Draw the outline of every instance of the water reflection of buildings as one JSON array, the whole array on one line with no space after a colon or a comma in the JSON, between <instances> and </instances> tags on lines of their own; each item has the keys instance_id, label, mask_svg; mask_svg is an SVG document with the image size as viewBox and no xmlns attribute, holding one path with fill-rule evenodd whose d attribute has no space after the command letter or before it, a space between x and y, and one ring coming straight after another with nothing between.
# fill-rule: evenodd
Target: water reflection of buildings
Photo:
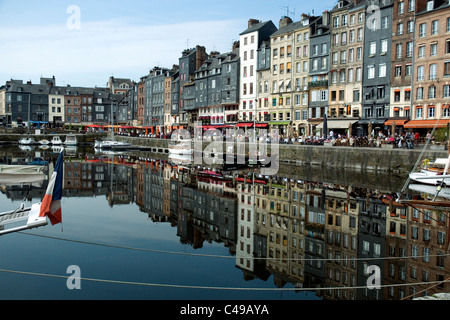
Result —
<instances>
[{"instance_id":1,"label":"water reflection of buildings","mask_svg":"<svg viewBox=\"0 0 450 320\"><path fill-rule=\"evenodd\" d=\"M65 161L64 197L100 197L104 194L109 205L134 203L154 222L168 222L174 227L181 242L200 249L205 242L222 243L235 258L236 264L246 280L259 279L266 281L271 277L276 287L310 288L324 299L348 300L359 299L402 299L417 293L421 295L450 291L447 282L435 285L435 281L444 281L448 276L449 223L448 212L431 208L411 208L395 202L391 194L352 186L345 186L239 173L225 175L202 168L197 170L177 166L164 161L153 161L149 159L117 157ZM381 278L381 288L370 290L367 286L370 274L367 269L373 265L378 266Z\"/></svg>"}]
</instances>

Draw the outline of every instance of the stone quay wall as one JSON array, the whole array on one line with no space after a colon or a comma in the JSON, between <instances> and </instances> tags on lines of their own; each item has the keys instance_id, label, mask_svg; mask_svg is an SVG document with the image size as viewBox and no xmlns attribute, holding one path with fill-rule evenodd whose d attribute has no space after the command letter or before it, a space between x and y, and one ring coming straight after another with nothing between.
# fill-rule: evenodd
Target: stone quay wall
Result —
<instances>
[{"instance_id":1,"label":"stone quay wall","mask_svg":"<svg viewBox=\"0 0 450 320\"><path fill-rule=\"evenodd\" d=\"M285 164L304 165L322 168L339 168L355 170L402 174L409 173L419 161L421 163L424 158L432 161L437 158L444 158L448 157L448 151L442 146L428 146L424 151L421 145L412 150L406 149L400 149L385 147L380 148L366 147L323 146L284 144L278 144L279 163L281 167ZM168 149L171 139L136 138L136 137L116 136L116 139L130 142L139 149L153 151L163 153L168 153ZM79 144L93 144L95 140L105 138L106 134L77 134ZM3 143L17 143L22 135L8 135L0 134L0 141ZM44 138L51 139L52 134L35 136L36 140ZM203 150L212 144L209 140L202 143ZM60 137L64 140L63 133ZM270 157L270 145L268 144ZM226 150L224 143L223 150ZM248 153L248 143L246 149Z\"/></svg>"}]
</instances>

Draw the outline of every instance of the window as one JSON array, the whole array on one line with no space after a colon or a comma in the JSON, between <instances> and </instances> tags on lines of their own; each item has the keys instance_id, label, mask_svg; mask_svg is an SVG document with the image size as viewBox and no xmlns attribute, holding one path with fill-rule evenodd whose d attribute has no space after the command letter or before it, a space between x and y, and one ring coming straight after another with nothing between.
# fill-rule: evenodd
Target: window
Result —
<instances>
[{"instance_id":1,"label":"window","mask_svg":"<svg viewBox=\"0 0 450 320\"><path fill-rule=\"evenodd\" d=\"M418 58L424 58L425 54L425 46L421 45L423 46L419 46L418 53Z\"/></svg>"},{"instance_id":2,"label":"window","mask_svg":"<svg viewBox=\"0 0 450 320\"><path fill-rule=\"evenodd\" d=\"M416 118L422 118L422 114L423 108L421 107L417 107L416 110Z\"/></svg>"},{"instance_id":3,"label":"window","mask_svg":"<svg viewBox=\"0 0 450 320\"><path fill-rule=\"evenodd\" d=\"M429 107L428 108L428 118L434 118L435 116L435 107L433 106Z\"/></svg>"},{"instance_id":4,"label":"window","mask_svg":"<svg viewBox=\"0 0 450 320\"><path fill-rule=\"evenodd\" d=\"M401 66L396 66L395 69L395 77L399 77L401 76L401 72L402 68Z\"/></svg>"},{"instance_id":5,"label":"window","mask_svg":"<svg viewBox=\"0 0 450 320\"><path fill-rule=\"evenodd\" d=\"M432 43L430 46L430 56L436 56L437 54L437 43Z\"/></svg>"},{"instance_id":6,"label":"window","mask_svg":"<svg viewBox=\"0 0 450 320\"><path fill-rule=\"evenodd\" d=\"M416 99L420 100L423 99L423 87L419 87L418 86L417 91Z\"/></svg>"},{"instance_id":7,"label":"window","mask_svg":"<svg viewBox=\"0 0 450 320\"><path fill-rule=\"evenodd\" d=\"M424 79L424 66L419 66L417 70L418 70L417 79L419 81L423 81Z\"/></svg>"},{"instance_id":8,"label":"window","mask_svg":"<svg viewBox=\"0 0 450 320\"><path fill-rule=\"evenodd\" d=\"M407 51L406 56L410 58L411 56L412 58L414 48L414 44L411 40L411 42L407 42Z\"/></svg>"},{"instance_id":9,"label":"window","mask_svg":"<svg viewBox=\"0 0 450 320\"><path fill-rule=\"evenodd\" d=\"M386 64L380 64L379 67L379 77L386 77Z\"/></svg>"},{"instance_id":10,"label":"window","mask_svg":"<svg viewBox=\"0 0 450 320\"><path fill-rule=\"evenodd\" d=\"M397 59L401 59L402 57L402 52L403 44L399 43L401 44L397 44L396 47L396 57Z\"/></svg>"},{"instance_id":11,"label":"window","mask_svg":"<svg viewBox=\"0 0 450 320\"><path fill-rule=\"evenodd\" d=\"M348 71L348 82L351 83L354 81L354 69L350 68Z\"/></svg>"},{"instance_id":12,"label":"window","mask_svg":"<svg viewBox=\"0 0 450 320\"><path fill-rule=\"evenodd\" d=\"M431 64L430 67L430 72L429 79L432 80L436 79L437 75L437 64Z\"/></svg>"},{"instance_id":13,"label":"window","mask_svg":"<svg viewBox=\"0 0 450 320\"><path fill-rule=\"evenodd\" d=\"M410 21L408 21L407 26L407 32L409 33L413 33L414 31L414 21L412 20Z\"/></svg>"},{"instance_id":14,"label":"window","mask_svg":"<svg viewBox=\"0 0 450 320\"><path fill-rule=\"evenodd\" d=\"M424 37L426 36L426 23L422 23L421 25L420 23L419 30L419 37L423 38Z\"/></svg>"},{"instance_id":15,"label":"window","mask_svg":"<svg viewBox=\"0 0 450 320\"><path fill-rule=\"evenodd\" d=\"M370 42L369 47L369 55L371 55L371 56L376 54L376 42Z\"/></svg>"},{"instance_id":16,"label":"window","mask_svg":"<svg viewBox=\"0 0 450 320\"><path fill-rule=\"evenodd\" d=\"M437 35L439 31L439 20L433 20L431 26L432 26L431 33L433 35Z\"/></svg>"},{"instance_id":17,"label":"window","mask_svg":"<svg viewBox=\"0 0 450 320\"><path fill-rule=\"evenodd\" d=\"M443 97L445 98L449 98L450 96L450 85L444 85L443 90Z\"/></svg>"},{"instance_id":18,"label":"window","mask_svg":"<svg viewBox=\"0 0 450 320\"><path fill-rule=\"evenodd\" d=\"M381 42L381 54L386 54L388 50L388 41L387 39L383 39Z\"/></svg>"},{"instance_id":19,"label":"window","mask_svg":"<svg viewBox=\"0 0 450 320\"><path fill-rule=\"evenodd\" d=\"M404 12L404 2L399 2L398 5L398 14L403 14Z\"/></svg>"},{"instance_id":20,"label":"window","mask_svg":"<svg viewBox=\"0 0 450 320\"><path fill-rule=\"evenodd\" d=\"M389 20L387 16L386 17L382 17L382 29L387 29L389 26ZM376 20L375 18L374 20Z\"/></svg>"},{"instance_id":21,"label":"window","mask_svg":"<svg viewBox=\"0 0 450 320\"><path fill-rule=\"evenodd\" d=\"M403 23L399 23L397 26L397 33L398 35L402 35L403 33Z\"/></svg>"},{"instance_id":22,"label":"window","mask_svg":"<svg viewBox=\"0 0 450 320\"><path fill-rule=\"evenodd\" d=\"M415 0L409 0L408 11L411 12L415 11Z\"/></svg>"},{"instance_id":23,"label":"window","mask_svg":"<svg viewBox=\"0 0 450 320\"><path fill-rule=\"evenodd\" d=\"M446 77L450 76L450 61L446 62L444 64L444 76Z\"/></svg>"},{"instance_id":24,"label":"window","mask_svg":"<svg viewBox=\"0 0 450 320\"><path fill-rule=\"evenodd\" d=\"M368 79L374 79L375 75L375 68L372 64L371 66L368 66Z\"/></svg>"},{"instance_id":25,"label":"window","mask_svg":"<svg viewBox=\"0 0 450 320\"><path fill-rule=\"evenodd\" d=\"M436 98L436 87L433 85L432 84L429 88L429 93L428 97L429 99L433 99Z\"/></svg>"}]
</instances>

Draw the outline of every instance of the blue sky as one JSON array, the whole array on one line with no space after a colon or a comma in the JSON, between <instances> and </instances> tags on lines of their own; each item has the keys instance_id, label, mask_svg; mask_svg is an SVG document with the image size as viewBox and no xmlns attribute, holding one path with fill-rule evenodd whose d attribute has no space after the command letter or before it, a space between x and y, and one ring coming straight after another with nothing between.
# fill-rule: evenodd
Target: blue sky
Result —
<instances>
[{"instance_id":1,"label":"blue sky","mask_svg":"<svg viewBox=\"0 0 450 320\"><path fill-rule=\"evenodd\" d=\"M297 22L302 14L314 12L317 16L325 10L330 10L335 3L335 0L323 0L315 2L306 0L275 0L271 1L233 0L216 1L212 0L189 1L181 0L79 1L53 0L31 1L0 0L0 85L11 79L30 80L36 84L41 76L48 77L55 76L57 85L88 86L104 86L111 75L122 78L129 78L137 81L154 66L169 67L177 63L182 51L198 44L206 47L208 53L213 50L224 52L230 51L233 41L239 40L239 33L247 28L248 19L252 18L264 21L272 20L277 27L280 18L288 13ZM67 21L73 24L74 11L67 11L71 5L78 6L80 15L80 29L68 28Z\"/></svg>"}]
</instances>

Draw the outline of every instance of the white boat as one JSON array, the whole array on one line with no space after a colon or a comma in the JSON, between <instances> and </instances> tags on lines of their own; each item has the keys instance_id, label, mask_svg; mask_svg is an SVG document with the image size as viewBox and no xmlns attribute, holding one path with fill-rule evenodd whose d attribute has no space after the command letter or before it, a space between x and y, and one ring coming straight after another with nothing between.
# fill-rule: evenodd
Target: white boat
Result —
<instances>
[{"instance_id":1,"label":"white boat","mask_svg":"<svg viewBox=\"0 0 450 320\"><path fill-rule=\"evenodd\" d=\"M193 154L193 149L190 142L179 142L181 143L174 144L169 146L168 151L169 149L169 154L173 154L188 155Z\"/></svg>"},{"instance_id":2,"label":"white boat","mask_svg":"<svg viewBox=\"0 0 450 320\"><path fill-rule=\"evenodd\" d=\"M113 140L106 140L100 141L96 140L94 144L94 148L96 149L103 150L120 150L127 149L133 145L131 143Z\"/></svg>"},{"instance_id":3,"label":"white boat","mask_svg":"<svg viewBox=\"0 0 450 320\"><path fill-rule=\"evenodd\" d=\"M76 146L77 144L77 139L75 134L70 134L66 135L66 137L65 142L64 142L66 146Z\"/></svg>"},{"instance_id":4,"label":"white boat","mask_svg":"<svg viewBox=\"0 0 450 320\"><path fill-rule=\"evenodd\" d=\"M46 166L40 165L0 165L0 185L15 185L29 183L36 183L41 182L47 177L45 173Z\"/></svg>"},{"instance_id":5,"label":"white boat","mask_svg":"<svg viewBox=\"0 0 450 320\"><path fill-rule=\"evenodd\" d=\"M26 136L28 137L26 137L19 139L19 144L22 145L31 145L36 144L36 142L34 138L30 137Z\"/></svg>"},{"instance_id":6,"label":"white boat","mask_svg":"<svg viewBox=\"0 0 450 320\"><path fill-rule=\"evenodd\" d=\"M437 158L434 162L430 163L426 160L424 161L424 165L419 172L410 173L409 176L410 180L420 183L430 185L435 185L450 186L450 175L448 175L448 168L450 157L448 158Z\"/></svg>"},{"instance_id":7,"label":"white boat","mask_svg":"<svg viewBox=\"0 0 450 320\"><path fill-rule=\"evenodd\" d=\"M44 226L48 224L47 217L53 225L62 222L61 207L62 185L63 179L59 179L58 177L63 175L63 152L61 152L59 156L53 173L50 179L42 202L34 204L30 207L26 208L23 202L21 204L17 209L10 211L0 213L0 235L16 232L33 228Z\"/></svg>"},{"instance_id":8,"label":"white boat","mask_svg":"<svg viewBox=\"0 0 450 320\"><path fill-rule=\"evenodd\" d=\"M59 136L53 136L52 141L51 139L51 144L55 146L57 146L62 145L62 141Z\"/></svg>"}]
</instances>

